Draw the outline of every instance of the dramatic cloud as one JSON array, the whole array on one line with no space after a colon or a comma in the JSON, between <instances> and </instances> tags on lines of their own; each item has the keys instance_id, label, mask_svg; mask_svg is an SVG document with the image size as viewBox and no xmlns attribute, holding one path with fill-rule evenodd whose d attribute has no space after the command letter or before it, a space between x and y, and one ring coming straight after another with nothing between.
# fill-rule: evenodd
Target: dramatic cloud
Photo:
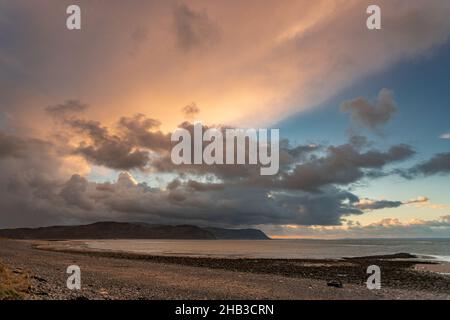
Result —
<instances>
[{"instance_id":1,"label":"dramatic cloud","mask_svg":"<svg viewBox=\"0 0 450 320\"><path fill-rule=\"evenodd\" d=\"M159 129L160 122L154 119L148 118L141 114L137 114L132 117L121 117L112 129L103 125L98 121L82 119L74 115L69 115L69 111L80 110L79 106L86 106L77 102L72 102L50 108L45 109L52 116L58 115L57 119L60 127L55 127L52 136L57 144L63 145L66 152L82 156L90 163L107 167L113 169L124 170L137 169L144 170L149 163L152 152L168 153L170 149L170 135L162 133Z\"/></svg>"},{"instance_id":2,"label":"dramatic cloud","mask_svg":"<svg viewBox=\"0 0 450 320\"><path fill-rule=\"evenodd\" d=\"M136 149L126 141L115 135L110 135L106 127L102 127L100 123L95 121L77 120L69 120L68 122L72 128L82 134L86 135L89 141L84 140L74 149L74 153L82 156L94 164L102 165L114 169L124 169L126 170L135 168L142 169L145 167L148 161L148 152Z\"/></svg>"},{"instance_id":3,"label":"dramatic cloud","mask_svg":"<svg viewBox=\"0 0 450 320\"><path fill-rule=\"evenodd\" d=\"M86 167L81 163L62 157L51 143L37 139L17 137L0 132L0 226L36 225L54 223L70 222L72 218L71 214L63 203L58 203L56 194L65 180L74 172L86 173Z\"/></svg>"},{"instance_id":4,"label":"dramatic cloud","mask_svg":"<svg viewBox=\"0 0 450 320\"><path fill-rule=\"evenodd\" d=\"M122 137L122 139L131 145L148 149L152 151L162 152L165 151L169 152L171 145L170 138L170 134L165 134L158 129L161 124L158 120L145 117L143 114L138 114L133 117L121 117L117 124Z\"/></svg>"},{"instance_id":5,"label":"dramatic cloud","mask_svg":"<svg viewBox=\"0 0 450 320\"><path fill-rule=\"evenodd\" d=\"M275 176L261 176L257 165L174 165L170 158L171 145L169 133L165 134L160 130L161 122L140 113L127 118L123 116L108 126L98 121L82 118L79 113L86 110L86 105L78 101L67 101L66 103L46 108L46 112L54 121L53 131L48 140L31 139L4 133L0 134L0 160L6 162L3 167L4 197L6 207L21 210L23 218L31 214L34 206L43 212L44 221L60 221L85 222L105 219L143 221L155 223L185 223L224 226L283 225L312 225L333 226L340 225L348 215L360 215L367 211L386 208L396 208L406 204L424 202L428 200L424 197L406 201L396 201L361 199L353 193L342 189L365 178L373 178L373 172L383 172L385 167L410 158L415 152L409 145L401 144L393 146L384 151L374 149L364 136L351 135L348 143L335 146L325 146L317 144L293 145L287 140L280 141L280 173ZM121 173L116 181L103 183L88 180L78 169L72 171L62 170L69 158L83 166L87 163L115 170L135 170L144 175L151 172L156 181L165 175L167 183L161 182L151 186L138 182L128 173ZM193 133L193 123L184 122L179 126ZM14 220L0 222L6 225L14 225ZM36 223L32 218L24 224L32 225ZM21 163L27 168L16 167ZM226 130L225 125L218 130Z\"/></svg>"},{"instance_id":6,"label":"dramatic cloud","mask_svg":"<svg viewBox=\"0 0 450 320\"><path fill-rule=\"evenodd\" d=\"M110 121L124 114L124 107L129 114L149 112L164 123L163 131L170 131L185 118L178 110L189 101L195 101L202 109L202 119L206 124L219 122L234 126L263 127L295 113L313 108L363 78L384 70L399 62L420 57L446 42L450 33L449 2L440 0L408 0L380 0L377 4L383 8L383 30L369 33L366 27L366 11L369 1L349 0L343 4L338 0L309 0L265 1L264 6L259 6L253 1L234 3L227 1L131 1L126 4L119 0L108 1L108 13L101 2L80 0L84 20L82 32L67 33L63 17L68 3L62 1L42 0L37 7L24 0L1 2L0 35L0 111L11 113L18 124L43 130L49 125L38 118L37 105L53 105L54 101L74 97L88 101L92 104L89 114L94 118ZM375 112L368 121L363 115L364 122L374 125L384 119L385 115Z\"/></svg>"},{"instance_id":7,"label":"dramatic cloud","mask_svg":"<svg viewBox=\"0 0 450 320\"><path fill-rule=\"evenodd\" d=\"M316 107L363 78L387 69L399 62L419 57L446 43L450 34L450 2L441 0L421 1L380 0L378 4L383 8L383 30L369 33L365 25L367 1L309 0L266 1L263 6L254 1L231 2L227 1L131 1L109 0L107 14L103 2L81 0L83 27L82 32L67 32L64 21L66 1L42 0L36 6L26 0L0 2L0 130L0 227L114 220L237 226L242 225L340 225L348 215L364 214L359 196L347 190L363 180L387 174L386 167L411 158L415 151L408 145L396 145L376 150L363 139L352 137L350 142L339 145L313 144L291 145L285 140L280 149L280 174L275 177L260 177L258 166L174 166L170 159L170 134L188 115L179 108L192 100L201 106L202 122L210 124L220 122L224 127L265 127L290 115ZM346 102L343 107L358 125L377 131L395 114L396 104L390 92L382 90L376 102L360 99ZM414 168L413 174L448 173L446 154L442 154ZM399 201L373 204L373 208L391 206ZM193 107L186 110L191 117L199 111ZM116 181L117 170L130 170L130 174L122 173ZM108 172L98 179L95 171ZM131 174L148 184L135 182ZM184 123L182 127L191 128L192 124Z\"/></svg>"},{"instance_id":8,"label":"dramatic cloud","mask_svg":"<svg viewBox=\"0 0 450 320\"><path fill-rule=\"evenodd\" d=\"M414 152L410 146L406 145L397 145L392 147L386 152L371 150L365 152L361 152L356 145L350 143L336 147L332 146L327 149L327 156L319 158L314 158L309 162L297 165L292 172L284 174L283 184L289 188L308 190L312 191L316 190L322 186L332 184L346 185L355 182L364 177L366 169L379 169L390 163L405 160L412 156Z\"/></svg>"},{"instance_id":9,"label":"dramatic cloud","mask_svg":"<svg viewBox=\"0 0 450 320\"><path fill-rule=\"evenodd\" d=\"M305 225L340 225L344 216L362 214L368 207L361 206L361 200L354 194L335 186L351 184L364 177L366 169L381 168L387 164L406 159L414 153L410 147L405 145L393 146L385 152L373 150L364 150L368 145L362 137L353 137L348 144L324 148L315 144L292 146L286 139L281 142L281 174L277 177L261 177L255 166L210 166L204 165L181 167L174 166L168 158L170 147L169 136L158 131L159 121L138 114L132 117L121 117L111 129L97 121L80 119L73 115L67 118L65 112L58 118L65 135L61 142L57 140L64 135L58 131L52 136L53 142L22 138L5 134L0 135L0 158L16 164L15 158L23 159L29 167L25 170L4 164L5 200L9 197L20 197L8 203L8 207L22 210L23 218L30 214L34 205L45 210L44 221L59 221L59 219L76 222L94 221L104 219L143 221L158 223L187 223L205 225L229 226L286 224ZM62 174L55 170L64 166L64 157L79 156L91 163L113 169L139 169L156 173L161 172L177 177L169 183L152 186L138 182L128 173L121 173L116 182L100 183L88 180L80 174L67 175L67 170ZM192 130L192 124L183 122L182 127ZM8 221L2 220L3 225L14 225L14 220ZM387 207L385 203L371 208L376 209ZM161 161L165 162L166 170L161 170ZM35 220L31 219L24 224L33 225ZM24 192L27 196L27 201L20 198ZM67 144L65 148L58 147L63 143ZM33 175L37 178L29 180Z\"/></svg>"},{"instance_id":10,"label":"dramatic cloud","mask_svg":"<svg viewBox=\"0 0 450 320\"><path fill-rule=\"evenodd\" d=\"M122 117L110 128L97 121L80 118L68 111L79 111L78 103L67 103L47 111L53 116L58 115L52 142L35 139L29 139L3 133L0 136L0 159L4 160L3 171L4 194L1 199L16 199L4 202L7 207L22 210L22 218L28 226L35 224L35 220L25 221L35 205L45 211L42 222L64 220L81 222L108 219L143 221L158 223L186 223L229 226L263 224L340 225L342 217L352 214L362 214L363 210L356 205L360 202L357 196L333 185L351 183L363 177L363 168L382 168L385 164L405 159L413 153L410 147L402 145L392 147L385 152L371 150L361 151L365 144L354 138L350 144L327 148L323 157L316 155L324 152L324 147L314 144L293 146L285 139L281 144L281 165L283 174L278 178L262 178L255 166L191 166L187 168L176 168L167 157L170 151L169 136L158 131L160 122L140 114L130 117ZM168 184L151 187L145 184L138 184L128 172L120 174L118 180L112 183L100 183L89 181L79 173L67 177L69 171L59 172L65 163L65 157L79 156L91 163L113 169L137 169L159 172L158 161L166 161L171 170L162 171L177 177ZM182 127L192 130L192 124L183 122ZM5 225L14 225L14 220L1 221ZM16 166L23 162L27 169ZM350 178L342 178L347 170Z\"/></svg>"},{"instance_id":11,"label":"dramatic cloud","mask_svg":"<svg viewBox=\"0 0 450 320\"><path fill-rule=\"evenodd\" d=\"M74 175L57 191L51 196L69 209L85 215L89 219L101 219L105 217L105 212L112 214L117 219L136 220L157 223L184 223L225 226L292 223L304 225L337 225L341 223L341 216L363 213L352 205L359 199L351 193L332 188L321 194L312 194L301 192L273 192L265 188L229 187L218 184L206 184L191 180L184 182L176 181L169 184L166 189L152 188L144 184L138 184L128 173L121 173L116 183L99 183L91 182L80 176Z\"/></svg>"},{"instance_id":12,"label":"dramatic cloud","mask_svg":"<svg viewBox=\"0 0 450 320\"><path fill-rule=\"evenodd\" d=\"M0 225L7 226L27 225L49 224L61 221L77 223L102 220L139 221L158 223L193 224L223 226L285 225L330 226L340 225L348 215L359 215L369 210L398 207L404 204L426 202L425 197L403 202L399 201L378 201L363 199L348 191L341 188L364 178L368 170L382 170L384 166L407 159L415 153L408 145L396 145L385 151L372 150L364 138L353 136L348 144L326 147L314 144L293 146L286 140L281 141L280 158L280 175L273 177L262 177L255 166L210 166L204 165L181 167L174 166L168 158L170 149L169 136L158 131L160 122L140 114L130 117L122 117L110 128L97 121L80 119L75 114L67 117L64 111L58 118L63 133L57 131L52 137L52 142L9 135L4 133L0 134L1 187L2 207L6 212L20 210L20 219L10 219L9 215L1 216ZM77 156L91 163L113 169L137 169L156 174L163 173L174 177L169 183L150 186L144 183L138 183L128 172L121 173L116 181L102 183L89 180L81 174L68 174L82 170L68 166L65 158ZM192 124L185 122L182 127L192 130ZM42 216L41 221L34 216L35 212ZM164 162L167 167L161 170L160 164ZM65 149L59 146L64 143Z\"/></svg>"},{"instance_id":13,"label":"dramatic cloud","mask_svg":"<svg viewBox=\"0 0 450 320\"><path fill-rule=\"evenodd\" d=\"M363 98L359 98L349 101L343 103L340 109L344 112L349 112L352 119L355 123L374 131L379 131L380 127L388 122L396 112L397 108L392 92L386 89L382 89L379 94L376 103L372 104Z\"/></svg>"}]
</instances>

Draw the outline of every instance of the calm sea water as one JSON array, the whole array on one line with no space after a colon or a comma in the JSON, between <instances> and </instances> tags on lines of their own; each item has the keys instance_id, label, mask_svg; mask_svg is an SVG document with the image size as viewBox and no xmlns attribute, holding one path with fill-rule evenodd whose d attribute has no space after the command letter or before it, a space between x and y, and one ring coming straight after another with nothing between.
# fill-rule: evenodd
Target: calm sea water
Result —
<instances>
[{"instance_id":1,"label":"calm sea water","mask_svg":"<svg viewBox=\"0 0 450 320\"><path fill-rule=\"evenodd\" d=\"M346 240L265 240L261 241L249 240L94 240L85 242L90 248L160 255L166 255L206 257L221 257L236 258L240 257L263 258L335 258L389 254L404 252L433 258L442 261L450 261L450 239L351 239Z\"/></svg>"}]
</instances>

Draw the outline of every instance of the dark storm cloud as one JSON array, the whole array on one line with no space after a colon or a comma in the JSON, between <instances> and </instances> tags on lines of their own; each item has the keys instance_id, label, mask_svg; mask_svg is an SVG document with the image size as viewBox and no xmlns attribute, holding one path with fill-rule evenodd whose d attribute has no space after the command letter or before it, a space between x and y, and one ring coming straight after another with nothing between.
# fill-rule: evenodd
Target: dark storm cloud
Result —
<instances>
[{"instance_id":1,"label":"dark storm cloud","mask_svg":"<svg viewBox=\"0 0 450 320\"><path fill-rule=\"evenodd\" d=\"M287 145L282 149L285 150L287 154L293 157L292 161L293 160L295 159L300 160L305 159L305 156L321 149L320 145L311 144L307 145L300 145L291 148L289 145L289 141L287 141Z\"/></svg>"},{"instance_id":2,"label":"dark storm cloud","mask_svg":"<svg viewBox=\"0 0 450 320\"><path fill-rule=\"evenodd\" d=\"M175 166L170 159L171 142L170 135L160 132L160 121L139 114L129 117L122 117L112 126L108 127L97 121L78 118L78 112L85 110L82 103L73 101L54 106L46 112L58 122L51 142L0 133L1 186L2 210L21 210L20 220L1 220L2 225L15 225L17 221L29 219L29 225L40 224L33 214L38 211L43 218L40 223L63 221L87 222L105 219L109 220L142 221L157 223L186 223L206 225L229 226L289 224L304 225L340 225L344 217L351 214L361 214L369 210L400 206L405 203L398 201L359 200L358 196L342 188L366 177L368 172L375 170L383 171L386 165L407 159L415 153L408 145L396 145L385 151L373 150L364 137L352 135L348 143L329 147L313 144L292 146L288 140L280 141L280 174L274 177L260 176L258 166L235 165L209 166L205 165ZM61 173L67 164L62 158L76 154L91 163L113 169L124 170L137 169L174 175L174 179L165 186L153 187L135 181L129 173L121 173L116 182L96 183L76 174L69 174L70 168ZM187 121L179 126L192 132L194 126ZM65 133L64 140L57 141Z\"/></svg>"},{"instance_id":3,"label":"dark storm cloud","mask_svg":"<svg viewBox=\"0 0 450 320\"><path fill-rule=\"evenodd\" d=\"M219 35L219 30L215 23L209 18L206 12L197 12L191 9L186 4L180 4L174 10L174 19L177 42L180 49L188 51L196 47L207 45L216 41Z\"/></svg>"},{"instance_id":4,"label":"dark storm cloud","mask_svg":"<svg viewBox=\"0 0 450 320\"><path fill-rule=\"evenodd\" d=\"M352 136L349 143L338 146L325 147L320 145L301 145L292 147L287 140L280 142L280 173L276 176L260 176L258 165L173 165L169 154L154 160L151 165L154 170L161 172L176 172L180 174L205 175L212 175L231 185L240 185L268 187L279 189L296 189L313 192L318 192L322 187L335 184L344 186L356 182L365 177L370 178L380 177L388 174L382 170L386 165L405 160L416 154L410 146L403 144L392 146L386 151L375 150L368 148L370 145L363 136ZM193 128L189 122L185 122L180 126L192 132Z\"/></svg>"},{"instance_id":5,"label":"dark storm cloud","mask_svg":"<svg viewBox=\"0 0 450 320\"><path fill-rule=\"evenodd\" d=\"M78 207L84 210L91 210L94 208L94 204L91 199L87 196L88 180L78 175L73 175L70 180L65 183L59 195L64 199L67 205L73 205Z\"/></svg>"},{"instance_id":6,"label":"dark storm cloud","mask_svg":"<svg viewBox=\"0 0 450 320\"><path fill-rule=\"evenodd\" d=\"M111 135L107 127L103 127L99 122L87 120L74 119L65 121L72 129L78 132L82 135L86 136L87 140L82 140L72 153L83 156L87 160L92 163L108 167L114 169L124 170L135 169L142 169L148 164L148 152L137 149L119 136Z\"/></svg>"},{"instance_id":7,"label":"dark storm cloud","mask_svg":"<svg viewBox=\"0 0 450 320\"><path fill-rule=\"evenodd\" d=\"M26 151L26 146L23 140L19 138L12 136L2 132L0 132L0 158L9 157L18 157L23 156Z\"/></svg>"},{"instance_id":8,"label":"dark storm cloud","mask_svg":"<svg viewBox=\"0 0 450 320\"><path fill-rule=\"evenodd\" d=\"M41 148L42 143L31 140L18 139L14 145L20 146L4 148L4 155L10 157L12 161L2 160L2 186L1 193L3 209L20 210L20 225L31 225L53 223L60 221L85 222L106 219L145 221L157 223L185 223L224 226L289 223L310 225L315 224L333 225L340 224L341 217L350 214L359 214L363 212L354 205L358 202L358 197L348 192L332 187L324 188L321 193L311 193L302 191L274 190L270 187L249 186L223 182L208 182L181 178L175 180L165 188L152 188L144 184L137 184L129 174L123 173L115 183L94 183L76 174L63 182L57 172L64 165L53 153L51 144L46 148ZM73 120L74 128L92 137L93 143L100 146L106 139L112 139L107 129L95 122ZM11 226L19 223L15 219L1 220L2 226ZM39 213L40 220L34 219L35 213ZM13 157L22 156L19 161Z\"/></svg>"},{"instance_id":9,"label":"dark storm cloud","mask_svg":"<svg viewBox=\"0 0 450 320\"><path fill-rule=\"evenodd\" d=\"M323 186L332 184L347 185L356 182L365 176L365 169L379 169L390 163L405 160L412 156L414 152L410 146L401 144L391 147L388 151L384 152L373 150L362 152L356 147L352 143L336 146L332 146L327 149L327 154L325 157L313 158L308 162L296 165L293 171L285 174L280 183L287 188L307 190L313 191L318 189Z\"/></svg>"},{"instance_id":10,"label":"dark storm cloud","mask_svg":"<svg viewBox=\"0 0 450 320\"><path fill-rule=\"evenodd\" d=\"M135 150L124 142L117 139L110 139L94 144L96 145L90 145L84 146L82 143L73 153L81 155L86 158L85 159L94 164L108 167L114 169L124 170L135 169L144 169L148 162L148 152L139 150Z\"/></svg>"},{"instance_id":11,"label":"dark storm cloud","mask_svg":"<svg viewBox=\"0 0 450 320\"><path fill-rule=\"evenodd\" d=\"M171 145L170 136L169 134L165 134L159 130L155 130L161 125L159 121L154 119L148 118L141 114L138 114L132 117L123 117L119 120L118 125L119 130L123 133L123 140L125 140L129 143L138 147L146 148L153 151L162 152L169 152Z\"/></svg>"},{"instance_id":12,"label":"dark storm cloud","mask_svg":"<svg viewBox=\"0 0 450 320\"><path fill-rule=\"evenodd\" d=\"M187 183L187 188L191 189L195 191L205 191L216 190L220 190L224 189L224 185L220 184L210 183L206 183L200 182L193 180L189 180Z\"/></svg>"},{"instance_id":13,"label":"dark storm cloud","mask_svg":"<svg viewBox=\"0 0 450 320\"><path fill-rule=\"evenodd\" d=\"M83 156L86 160L94 164L101 165L109 168L122 170L139 169L144 170L149 163L149 151L168 153L170 146L170 135L162 133L161 131L150 131L159 128L160 122L156 120L148 118L141 114L138 114L132 117L124 117L120 118L116 125L118 132L112 133L110 128L103 126L100 122L89 120L73 118L67 118L63 121L65 128L73 131L78 138L83 136L83 139L73 151L73 153Z\"/></svg>"},{"instance_id":14,"label":"dark storm cloud","mask_svg":"<svg viewBox=\"0 0 450 320\"><path fill-rule=\"evenodd\" d=\"M202 165L189 164L175 165L172 161L169 153L167 153L158 158L153 159L151 165L153 169L159 172L175 172L181 174L204 175L211 174L223 180L247 179L250 177L254 177L259 176L259 166L255 165L212 165L200 164ZM190 122L186 121L179 125L179 127L189 131L192 138L194 135L194 124ZM222 132L223 136L225 136L225 131L227 127L219 125L213 128L216 128ZM203 130L205 131L213 127L211 126L203 125ZM226 145L224 145L223 155L226 155ZM203 146L206 146L208 143L204 141ZM171 146L177 144L170 142ZM280 158L283 158L281 154L280 150ZM192 141L192 147L193 145L193 139Z\"/></svg>"},{"instance_id":15,"label":"dark storm cloud","mask_svg":"<svg viewBox=\"0 0 450 320\"><path fill-rule=\"evenodd\" d=\"M397 106L393 96L392 92L387 89L382 89L379 94L376 102L373 104L363 98L359 98L342 103L341 108L342 112L349 112L353 121L355 123L374 131L378 131L380 127L389 121L397 111Z\"/></svg>"},{"instance_id":16,"label":"dark storm cloud","mask_svg":"<svg viewBox=\"0 0 450 320\"><path fill-rule=\"evenodd\" d=\"M0 226L36 225L70 220L70 213L66 212L64 207L57 203L56 199L59 186L64 182L64 165L51 143L37 139L15 136L0 132Z\"/></svg>"},{"instance_id":17,"label":"dark storm cloud","mask_svg":"<svg viewBox=\"0 0 450 320\"><path fill-rule=\"evenodd\" d=\"M51 143L42 140L29 138L24 138L20 137L0 131L0 158L25 158L29 156L29 154L33 154L41 150L44 152L51 147Z\"/></svg>"},{"instance_id":18,"label":"dark storm cloud","mask_svg":"<svg viewBox=\"0 0 450 320\"><path fill-rule=\"evenodd\" d=\"M260 166L247 164L241 165L210 165L202 164L198 165L190 164L174 165L168 152L160 157L151 160L151 167L158 172L174 172L180 174L205 175L212 175L224 181L236 183L240 183L250 185L274 185L272 178L260 175ZM285 139L280 141L279 160L280 172L291 170L293 165L302 161L309 161L308 157L314 153L323 150L323 146L313 144L292 146L290 145L289 140ZM192 137L194 134L194 126L191 122L185 121L178 126L190 132ZM222 125L212 126L203 125L203 130L205 131L211 128L216 128L222 132L224 137L227 127ZM224 144L223 153L226 154L226 144ZM204 147L209 143L204 141L203 145ZM246 158L248 158L248 150L246 150Z\"/></svg>"},{"instance_id":19,"label":"dark storm cloud","mask_svg":"<svg viewBox=\"0 0 450 320\"><path fill-rule=\"evenodd\" d=\"M109 184L107 189L98 188L98 184L86 181L74 175L64 187L64 192L60 193L68 205L85 210L88 214L95 215L97 211L101 212L105 210L118 213L130 219L162 223L186 223L228 226L264 224L286 224L291 223L307 225L340 225L341 217L351 214L362 214L361 210L353 205L358 201L358 197L348 192L332 188L320 194L313 194L302 192L273 192L266 188L229 187L217 185L208 185L194 181L171 183L171 187L166 189L150 189L129 181L129 183L120 182ZM96 207L90 207L94 202Z\"/></svg>"}]
</instances>

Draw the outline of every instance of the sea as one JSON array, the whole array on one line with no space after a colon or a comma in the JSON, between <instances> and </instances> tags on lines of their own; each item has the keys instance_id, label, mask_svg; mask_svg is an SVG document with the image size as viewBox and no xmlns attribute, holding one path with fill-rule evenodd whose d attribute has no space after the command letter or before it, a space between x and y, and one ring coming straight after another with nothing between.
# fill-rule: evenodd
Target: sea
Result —
<instances>
[{"instance_id":1,"label":"sea","mask_svg":"<svg viewBox=\"0 0 450 320\"><path fill-rule=\"evenodd\" d=\"M284 240L274 239L270 240L93 240L83 241L89 248L100 250L108 250L156 255L205 257L246 258L270 258L293 259L337 259L347 257L355 257L401 253L409 253L415 255L424 260L434 260L450 262L450 239L352 239L330 240L316 240L306 239Z\"/></svg>"}]
</instances>

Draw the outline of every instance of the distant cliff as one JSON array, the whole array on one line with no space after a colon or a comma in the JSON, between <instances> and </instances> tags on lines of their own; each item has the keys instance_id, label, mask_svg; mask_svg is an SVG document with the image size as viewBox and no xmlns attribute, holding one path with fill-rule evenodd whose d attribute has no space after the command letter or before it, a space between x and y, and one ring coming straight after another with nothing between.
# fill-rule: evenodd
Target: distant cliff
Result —
<instances>
[{"instance_id":1,"label":"distant cliff","mask_svg":"<svg viewBox=\"0 0 450 320\"><path fill-rule=\"evenodd\" d=\"M256 229L233 229L213 228L204 228L208 231L214 235L216 239L220 239L253 240L265 240L270 239L265 233L260 230Z\"/></svg>"},{"instance_id":2,"label":"distant cliff","mask_svg":"<svg viewBox=\"0 0 450 320\"><path fill-rule=\"evenodd\" d=\"M202 239L206 240L219 239L269 239L262 231L254 229L232 229L210 228L203 228L191 225L178 225L174 226L168 225L157 225L141 223L101 222L86 225L58 226L35 228L0 229L0 237L16 239Z\"/></svg>"}]
</instances>

